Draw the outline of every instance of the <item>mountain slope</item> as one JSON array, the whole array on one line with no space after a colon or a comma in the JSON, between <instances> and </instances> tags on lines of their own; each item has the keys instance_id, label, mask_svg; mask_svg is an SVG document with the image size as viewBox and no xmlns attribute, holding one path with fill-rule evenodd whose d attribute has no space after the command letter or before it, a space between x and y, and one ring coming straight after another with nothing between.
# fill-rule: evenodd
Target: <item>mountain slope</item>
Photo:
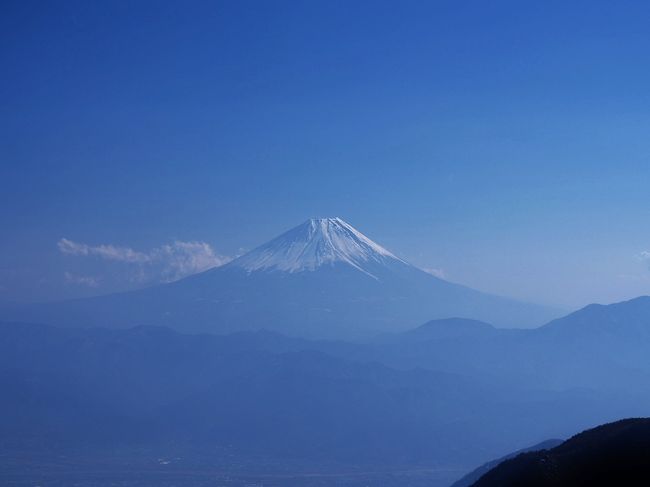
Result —
<instances>
[{"instance_id":1,"label":"mountain slope","mask_svg":"<svg viewBox=\"0 0 650 487\"><path fill-rule=\"evenodd\" d=\"M646 418L622 420L582 432L556 447L549 450L525 453L504 462L484 475L473 486L478 487L513 487L517 486L538 487L584 487L597 485L618 486L647 485L650 481L650 419Z\"/></svg>"},{"instance_id":2,"label":"mountain slope","mask_svg":"<svg viewBox=\"0 0 650 487\"><path fill-rule=\"evenodd\" d=\"M470 487L484 475L506 460L516 457L523 453L532 452L536 452L542 450L547 450L555 447L559 445L564 441L561 440L551 439L521 450L515 452L495 460L485 463L454 483L451 487Z\"/></svg>"},{"instance_id":3,"label":"mountain slope","mask_svg":"<svg viewBox=\"0 0 650 487\"><path fill-rule=\"evenodd\" d=\"M312 219L226 265L175 282L138 291L94 298L21 308L0 315L6 319L52 323L60 325L124 327L140 325L165 325L182 331L219 333L264 328L307 337L362 337L386 331L406 330L431 319L459 316L484 320L500 325L531 325L546 322L554 313L548 309L482 293L435 277L403 261L338 218L328 219Z\"/></svg>"}]
</instances>

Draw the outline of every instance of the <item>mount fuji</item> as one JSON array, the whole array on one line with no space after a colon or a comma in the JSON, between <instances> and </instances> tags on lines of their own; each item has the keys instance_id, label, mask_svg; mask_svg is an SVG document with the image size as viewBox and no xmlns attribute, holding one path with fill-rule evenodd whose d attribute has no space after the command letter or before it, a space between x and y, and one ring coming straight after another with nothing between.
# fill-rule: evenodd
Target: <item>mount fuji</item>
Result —
<instances>
[{"instance_id":1,"label":"mount fuji","mask_svg":"<svg viewBox=\"0 0 650 487\"><path fill-rule=\"evenodd\" d=\"M265 329L311 338L352 338L410 329L426 321L439 318L459 317L483 320L497 325L527 327L540 325L555 317L554 311L543 307L483 293L436 277L402 260L339 218L311 219L225 265L173 282L140 290L97 297L31 306L17 310L4 318L36 321L61 325L123 327L139 325L165 325L184 332L207 332L224 333L245 330Z\"/></svg>"},{"instance_id":2,"label":"mount fuji","mask_svg":"<svg viewBox=\"0 0 650 487\"><path fill-rule=\"evenodd\" d=\"M292 273L306 271L313 271L323 266L341 264L346 264L376 279L372 273L374 265L385 266L397 261L403 263L400 259L373 241L339 218L323 218L321 219L311 219L234 261L233 264L250 272L278 270Z\"/></svg>"}]
</instances>

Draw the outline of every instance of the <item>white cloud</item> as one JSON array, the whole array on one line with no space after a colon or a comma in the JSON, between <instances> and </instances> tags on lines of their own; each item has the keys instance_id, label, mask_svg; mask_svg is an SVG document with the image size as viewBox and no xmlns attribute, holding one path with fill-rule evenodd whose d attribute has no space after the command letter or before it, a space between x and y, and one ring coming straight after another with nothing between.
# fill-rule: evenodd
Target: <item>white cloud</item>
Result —
<instances>
[{"instance_id":1,"label":"white cloud","mask_svg":"<svg viewBox=\"0 0 650 487\"><path fill-rule=\"evenodd\" d=\"M95 257L105 261L118 262L129 265L129 280L140 282L170 282L226 263L231 259L216 253L208 243L197 241L177 241L154 248L147 252L137 251L128 247L122 247L106 244L94 246L62 238L56 243L59 249L63 254L86 257ZM66 276L68 283L74 281Z\"/></svg>"},{"instance_id":2,"label":"white cloud","mask_svg":"<svg viewBox=\"0 0 650 487\"><path fill-rule=\"evenodd\" d=\"M152 261L158 261L164 264L161 277L166 281L171 281L215 267L222 265L228 262L230 259L223 256L217 255L210 245L204 242L190 242L176 241L171 244L167 244L153 250L150 255Z\"/></svg>"}]
</instances>

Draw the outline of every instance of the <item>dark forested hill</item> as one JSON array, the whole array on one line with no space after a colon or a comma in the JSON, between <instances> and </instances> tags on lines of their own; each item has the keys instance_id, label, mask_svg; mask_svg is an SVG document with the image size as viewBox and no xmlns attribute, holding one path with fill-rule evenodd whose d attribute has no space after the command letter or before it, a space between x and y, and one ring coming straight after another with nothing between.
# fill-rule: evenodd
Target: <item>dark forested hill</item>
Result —
<instances>
[{"instance_id":1,"label":"dark forested hill","mask_svg":"<svg viewBox=\"0 0 650 487\"><path fill-rule=\"evenodd\" d=\"M650 484L650 418L628 419L604 425L580 433L558 446L549 450L525 453L502 463L479 479L473 486L478 487L548 487L641 486Z\"/></svg>"},{"instance_id":2,"label":"dark forested hill","mask_svg":"<svg viewBox=\"0 0 650 487\"><path fill-rule=\"evenodd\" d=\"M561 440L553 439L551 440L547 440L532 446L515 452L495 460L485 463L469 473L454 483L451 487L469 487L472 485L484 475L506 460L516 457L523 453L544 450L556 447L564 441Z\"/></svg>"}]
</instances>

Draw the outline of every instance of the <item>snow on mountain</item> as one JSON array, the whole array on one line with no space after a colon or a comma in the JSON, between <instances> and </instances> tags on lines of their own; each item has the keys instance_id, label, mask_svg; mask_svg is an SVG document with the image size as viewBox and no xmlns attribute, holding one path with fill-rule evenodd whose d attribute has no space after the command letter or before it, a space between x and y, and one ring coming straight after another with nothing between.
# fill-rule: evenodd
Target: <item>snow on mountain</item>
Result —
<instances>
[{"instance_id":1,"label":"snow on mountain","mask_svg":"<svg viewBox=\"0 0 650 487\"><path fill-rule=\"evenodd\" d=\"M385 263L389 261L402 261L390 252L373 241L344 221L338 218L327 218L311 219L237 259L230 265L243 268L250 272L262 270L278 270L292 273L306 271L313 271L322 266L338 263L345 263L375 278L368 266L369 263Z\"/></svg>"}]
</instances>

